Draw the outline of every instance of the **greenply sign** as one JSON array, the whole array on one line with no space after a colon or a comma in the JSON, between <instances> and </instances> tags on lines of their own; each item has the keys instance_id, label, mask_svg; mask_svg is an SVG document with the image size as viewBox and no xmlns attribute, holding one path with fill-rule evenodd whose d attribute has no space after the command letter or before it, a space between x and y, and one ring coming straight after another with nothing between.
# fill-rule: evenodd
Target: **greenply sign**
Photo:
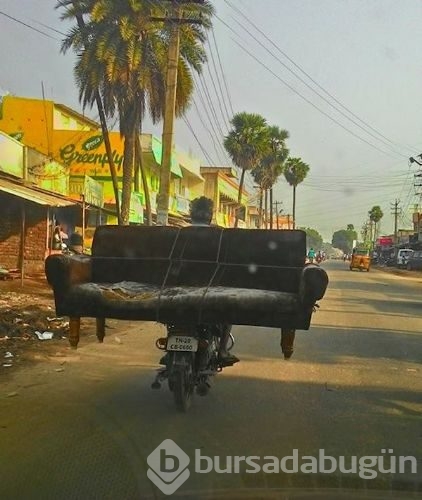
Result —
<instances>
[{"instance_id":1,"label":"greenply sign","mask_svg":"<svg viewBox=\"0 0 422 500\"><path fill-rule=\"evenodd\" d=\"M97 135L88 138L80 144L69 143L60 148L59 152L60 160L65 164L72 167L72 174L75 175L88 173L92 175L108 175L108 157L104 147L104 141L102 135ZM115 148L112 152L112 158L118 172L122 170L123 160L123 155ZM103 172L99 171L103 168Z\"/></svg>"}]
</instances>

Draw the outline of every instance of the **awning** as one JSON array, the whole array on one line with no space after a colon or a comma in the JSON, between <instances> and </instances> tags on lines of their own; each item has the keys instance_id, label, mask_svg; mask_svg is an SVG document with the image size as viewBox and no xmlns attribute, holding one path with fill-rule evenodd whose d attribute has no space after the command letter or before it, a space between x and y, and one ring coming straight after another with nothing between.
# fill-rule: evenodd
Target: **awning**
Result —
<instances>
[{"instance_id":1,"label":"awning","mask_svg":"<svg viewBox=\"0 0 422 500\"><path fill-rule=\"evenodd\" d=\"M7 193L32 202L41 205L53 207L62 207L73 206L77 204L77 202L73 202L60 197L53 194L49 194L39 190L16 183L6 179L0 178L0 191Z\"/></svg>"}]
</instances>

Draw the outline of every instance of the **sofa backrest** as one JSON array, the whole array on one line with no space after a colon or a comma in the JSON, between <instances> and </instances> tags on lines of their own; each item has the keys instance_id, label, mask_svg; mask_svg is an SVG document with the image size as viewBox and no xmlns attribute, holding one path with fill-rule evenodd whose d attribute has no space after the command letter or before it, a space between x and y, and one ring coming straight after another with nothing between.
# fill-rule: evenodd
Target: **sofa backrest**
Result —
<instances>
[{"instance_id":1,"label":"sofa backrest","mask_svg":"<svg viewBox=\"0 0 422 500\"><path fill-rule=\"evenodd\" d=\"M95 232L92 250L93 262L93 280L99 282L141 281L162 286L221 286L275 290L289 292L297 292L302 269L305 263L306 247L306 234L299 230L250 230L192 226L180 229L175 227L115 226L100 226Z\"/></svg>"}]
</instances>

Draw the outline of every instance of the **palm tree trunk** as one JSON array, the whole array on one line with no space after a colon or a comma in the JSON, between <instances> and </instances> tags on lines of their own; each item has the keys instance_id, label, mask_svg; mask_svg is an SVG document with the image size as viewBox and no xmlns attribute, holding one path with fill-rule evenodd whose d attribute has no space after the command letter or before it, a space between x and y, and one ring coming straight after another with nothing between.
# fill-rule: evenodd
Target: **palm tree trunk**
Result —
<instances>
[{"instance_id":1,"label":"palm tree trunk","mask_svg":"<svg viewBox=\"0 0 422 500\"><path fill-rule=\"evenodd\" d=\"M242 171L239 185L238 198L238 207L235 212L235 222L234 227L237 228L238 226L239 214L241 206L242 200L242 194L246 170L242 168Z\"/></svg>"},{"instance_id":2,"label":"palm tree trunk","mask_svg":"<svg viewBox=\"0 0 422 500\"><path fill-rule=\"evenodd\" d=\"M150 197L146 174L144 166L143 159L140 135L138 133L137 138L135 145L135 152L137 171L139 166L139 168L141 175L144 193L145 194L146 214L146 225L152 226L152 217Z\"/></svg>"},{"instance_id":3,"label":"palm tree trunk","mask_svg":"<svg viewBox=\"0 0 422 500\"><path fill-rule=\"evenodd\" d=\"M132 187L134 155L135 137L135 132L130 132L124 135L124 149L123 172L122 193L121 216L123 225L129 225L130 205Z\"/></svg>"},{"instance_id":4,"label":"palm tree trunk","mask_svg":"<svg viewBox=\"0 0 422 500\"><path fill-rule=\"evenodd\" d=\"M265 200L265 229L268 229L268 189L265 189L265 194L264 192Z\"/></svg>"},{"instance_id":5,"label":"palm tree trunk","mask_svg":"<svg viewBox=\"0 0 422 500\"><path fill-rule=\"evenodd\" d=\"M262 229L263 219L263 190L260 186L259 197L259 220L258 218L259 229Z\"/></svg>"},{"instance_id":6,"label":"palm tree trunk","mask_svg":"<svg viewBox=\"0 0 422 500\"><path fill-rule=\"evenodd\" d=\"M102 132L103 137L109 164L110 174L113 186L116 210L116 214L118 221L118 225L122 224L122 222L118 192L118 186L117 173L113 158L108 128L105 115L104 108L100 94L97 89L95 93L95 98L98 110ZM82 31L85 27L85 23L81 14L76 14L76 19L78 26ZM76 7L76 2L74 2L74 6Z\"/></svg>"},{"instance_id":7,"label":"palm tree trunk","mask_svg":"<svg viewBox=\"0 0 422 500\"><path fill-rule=\"evenodd\" d=\"M273 229L273 188L271 185L270 192L270 229Z\"/></svg>"},{"instance_id":8,"label":"palm tree trunk","mask_svg":"<svg viewBox=\"0 0 422 500\"><path fill-rule=\"evenodd\" d=\"M296 229L296 185L293 185L293 222L293 229Z\"/></svg>"}]
</instances>

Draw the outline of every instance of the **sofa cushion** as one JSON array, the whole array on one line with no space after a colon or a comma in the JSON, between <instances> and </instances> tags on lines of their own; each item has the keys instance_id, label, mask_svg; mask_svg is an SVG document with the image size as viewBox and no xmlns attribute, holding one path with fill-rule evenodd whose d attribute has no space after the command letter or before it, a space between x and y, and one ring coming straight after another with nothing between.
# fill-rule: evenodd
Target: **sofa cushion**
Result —
<instances>
[{"instance_id":1,"label":"sofa cushion","mask_svg":"<svg viewBox=\"0 0 422 500\"><path fill-rule=\"evenodd\" d=\"M219 322L241 324L255 324L265 326L278 326L282 315L295 315L300 309L299 295L265 290L225 287L162 287L135 282L126 281L118 283L87 283L74 286L67 295L60 314L84 316L109 317L124 319L137 319L161 321L176 321L196 323L206 322L211 323Z\"/></svg>"}]
</instances>

